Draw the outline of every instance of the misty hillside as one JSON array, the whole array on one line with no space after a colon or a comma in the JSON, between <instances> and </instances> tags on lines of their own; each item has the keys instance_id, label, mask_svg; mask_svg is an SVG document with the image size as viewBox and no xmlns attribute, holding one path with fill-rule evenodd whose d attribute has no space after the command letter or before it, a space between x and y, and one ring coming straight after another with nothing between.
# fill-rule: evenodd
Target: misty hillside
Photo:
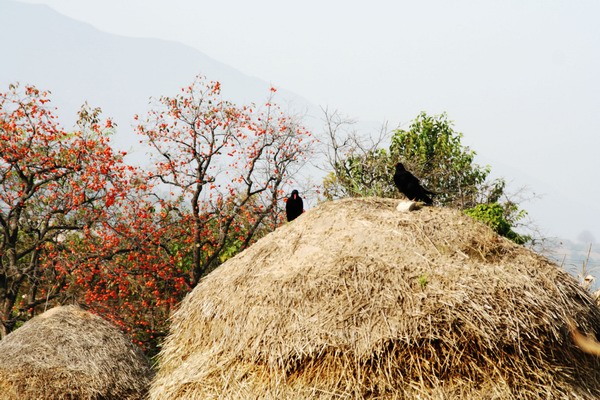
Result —
<instances>
[{"instance_id":1,"label":"misty hillside","mask_svg":"<svg viewBox=\"0 0 600 400\"><path fill-rule=\"evenodd\" d=\"M92 26L64 16L44 5L27 4L4 0L0 0L0 34L3 54L8 55L0 64L0 85L4 87L13 82L29 83L52 92L52 99L65 126L70 127L75 120L76 111L86 100L92 107L102 107L105 117L112 117L119 127L115 142L120 147L131 150L130 145L138 143L131 131L130 125L134 114L143 114L149 98L176 94L178 89L191 83L196 75L201 74L212 80L221 80L224 98L238 103L263 102L268 96L270 83L248 76L237 70L217 61L190 47L174 42L156 39L144 39L123 37L99 31ZM299 112L304 112L312 106L305 100L294 94L278 88L277 101L283 105L290 105Z\"/></svg>"}]
</instances>

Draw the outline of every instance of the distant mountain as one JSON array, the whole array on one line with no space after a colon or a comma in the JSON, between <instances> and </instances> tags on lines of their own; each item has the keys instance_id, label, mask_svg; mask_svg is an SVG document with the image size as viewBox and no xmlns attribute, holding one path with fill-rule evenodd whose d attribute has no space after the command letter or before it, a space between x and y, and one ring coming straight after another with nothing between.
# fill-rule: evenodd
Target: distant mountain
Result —
<instances>
[{"instance_id":1,"label":"distant mountain","mask_svg":"<svg viewBox=\"0 0 600 400\"><path fill-rule=\"evenodd\" d=\"M47 6L0 0L0 38L2 57L0 64L0 88L5 91L9 83L17 82L35 84L38 88L52 91L53 104L59 108L59 115L65 127L71 127L76 119L76 113L86 100L92 107L101 107L105 116L113 118L119 127L115 140L116 145L129 151L134 150L139 139L132 132L131 126L134 114L143 115L147 108L149 98L176 94L180 88L191 83L197 74L201 74L212 80L219 80L222 84L224 97L237 103L262 102L268 97L270 84L259 79L248 76L233 68L217 61L197 50L179 43L156 39L144 39L123 37L100 31L88 24L77 21L62 15ZM299 96L278 88L277 102L301 112L315 107Z\"/></svg>"}]
</instances>

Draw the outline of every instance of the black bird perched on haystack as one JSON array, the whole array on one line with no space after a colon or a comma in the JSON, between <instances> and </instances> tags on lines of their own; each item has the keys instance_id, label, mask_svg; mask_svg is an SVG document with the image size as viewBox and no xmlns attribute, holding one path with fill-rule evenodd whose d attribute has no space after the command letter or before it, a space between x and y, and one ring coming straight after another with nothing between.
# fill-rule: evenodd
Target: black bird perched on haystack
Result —
<instances>
[{"instance_id":1,"label":"black bird perched on haystack","mask_svg":"<svg viewBox=\"0 0 600 400\"><path fill-rule=\"evenodd\" d=\"M302 214L304 210L303 207L303 201L299 194L298 190L293 190L291 196L287 199L286 206L286 211L287 221L289 222L293 220Z\"/></svg>"},{"instance_id":2,"label":"black bird perched on haystack","mask_svg":"<svg viewBox=\"0 0 600 400\"><path fill-rule=\"evenodd\" d=\"M399 191L405 195L410 200L423 202L427 205L431 205L433 201L430 196L436 194L424 188L423 188L418 178L417 178L410 172L405 169L402 163L398 162L396 165L396 170L394 176L394 182Z\"/></svg>"}]
</instances>

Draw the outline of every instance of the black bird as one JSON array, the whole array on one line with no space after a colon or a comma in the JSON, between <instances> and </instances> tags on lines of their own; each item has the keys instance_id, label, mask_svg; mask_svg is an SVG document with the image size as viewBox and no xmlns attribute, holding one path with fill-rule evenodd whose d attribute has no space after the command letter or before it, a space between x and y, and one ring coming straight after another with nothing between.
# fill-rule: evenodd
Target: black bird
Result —
<instances>
[{"instance_id":1,"label":"black bird","mask_svg":"<svg viewBox=\"0 0 600 400\"><path fill-rule=\"evenodd\" d=\"M418 178L417 178L404 168L403 163L396 163L396 170L394 176L394 182L400 192L404 194L410 200L423 202L428 205L432 205L433 200L428 196L436 194L422 187Z\"/></svg>"},{"instance_id":2,"label":"black bird","mask_svg":"<svg viewBox=\"0 0 600 400\"><path fill-rule=\"evenodd\" d=\"M304 210L303 207L303 201L299 194L298 190L293 190L291 196L287 199L286 206L286 214L288 222L293 220L302 214Z\"/></svg>"}]
</instances>

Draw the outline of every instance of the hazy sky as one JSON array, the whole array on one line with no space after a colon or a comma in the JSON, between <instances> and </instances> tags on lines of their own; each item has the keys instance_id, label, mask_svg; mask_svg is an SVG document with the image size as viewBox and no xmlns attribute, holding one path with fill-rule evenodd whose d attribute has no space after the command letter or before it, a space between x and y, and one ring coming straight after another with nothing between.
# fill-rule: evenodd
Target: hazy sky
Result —
<instances>
[{"instance_id":1,"label":"hazy sky","mask_svg":"<svg viewBox=\"0 0 600 400\"><path fill-rule=\"evenodd\" d=\"M551 235L575 238L585 229L600 240L600 187L598 177L600 137L600 2L596 0L496 0L346 1L218 0L205 1L183 0L34 0L29 2L46 4L67 16L90 23L100 30L126 36L163 38L187 44L243 72L296 92L315 104L338 109L353 118L404 125L422 111L434 114L446 111L458 130L464 134L464 143L472 147L498 173L518 185L527 184L533 191L545 195L543 199L526 206L535 218L541 215Z\"/></svg>"}]
</instances>

